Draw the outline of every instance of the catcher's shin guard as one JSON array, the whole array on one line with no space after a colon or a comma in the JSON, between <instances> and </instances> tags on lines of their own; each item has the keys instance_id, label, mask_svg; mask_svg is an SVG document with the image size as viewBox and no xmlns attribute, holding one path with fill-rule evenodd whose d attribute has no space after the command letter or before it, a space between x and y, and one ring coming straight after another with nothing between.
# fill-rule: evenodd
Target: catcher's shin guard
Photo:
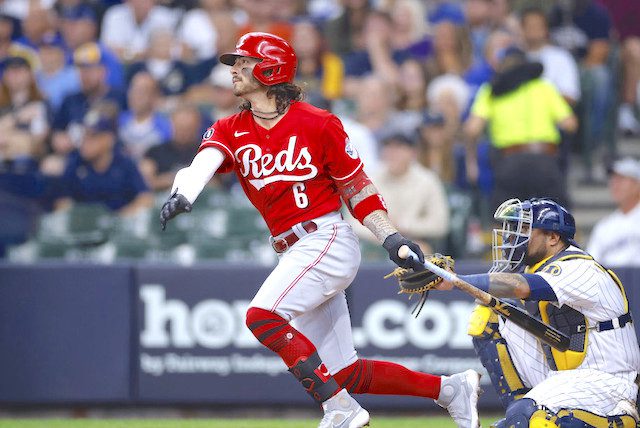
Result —
<instances>
[{"instance_id":1,"label":"catcher's shin guard","mask_svg":"<svg viewBox=\"0 0 640 428\"><path fill-rule=\"evenodd\" d=\"M502 404L505 409L514 401L525 395L529 390L522 381L513 363L505 340L498 331L498 315L486 306L477 305L470 318L468 332L472 337L472 341L477 354L488 373Z\"/></svg>"}]
</instances>

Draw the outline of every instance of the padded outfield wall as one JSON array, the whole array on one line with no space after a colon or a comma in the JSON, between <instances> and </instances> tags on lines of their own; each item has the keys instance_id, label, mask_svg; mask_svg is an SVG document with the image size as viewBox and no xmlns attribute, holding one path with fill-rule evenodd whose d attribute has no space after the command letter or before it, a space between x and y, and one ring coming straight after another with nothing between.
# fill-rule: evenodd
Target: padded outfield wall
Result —
<instances>
[{"instance_id":1,"label":"padded outfield wall","mask_svg":"<svg viewBox=\"0 0 640 428\"><path fill-rule=\"evenodd\" d=\"M259 344L244 325L244 314L251 298L269 272L270 268L223 264L188 267L145 265L118 265L104 266L57 264L26 265L0 265L0 405L124 404L240 406L255 405L313 405L278 358ZM473 299L460 292L433 292L417 320L409 313L413 303L398 295L393 280L382 280L390 265L362 266L348 294L356 346L361 357L397 361L414 369L440 374L447 374L471 368L482 369L466 333L468 316L473 307ZM359 399L368 408L421 409L434 405L418 398L364 396ZM640 313L640 269L619 269L618 273L626 286L632 312ZM484 408L499 408L499 402L488 384L479 404ZM460 273L486 271L486 265L460 262L457 266Z\"/></svg>"}]
</instances>

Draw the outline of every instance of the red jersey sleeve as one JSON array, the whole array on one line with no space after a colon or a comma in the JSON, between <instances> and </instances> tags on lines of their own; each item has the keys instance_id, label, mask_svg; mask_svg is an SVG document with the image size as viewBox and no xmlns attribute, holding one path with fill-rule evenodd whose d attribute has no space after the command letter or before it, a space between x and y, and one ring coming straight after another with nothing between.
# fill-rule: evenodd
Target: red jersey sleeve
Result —
<instances>
[{"instance_id":1,"label":"red jersey sleeve","mask_svg":"<svg viewBox=\"0 0 640 428\"><path fill-rule=\"evenodd\" d=\"M344 129L340 120L332 114L324 127L321 141L325 148L325 161L327 170L331 178L335 181L347 181L363 168L363 164L354 145L350 141Z\"/></svg>"},{"instance_id":2,"label":"red jersey sleeve","mask_svg":"<svg viewBox=\"0 0 640 428\"><path fill-rule=\"evenodd\" d=\"M198 152L208 147L214 147L220 150L225 156L223 163L217 171L219 173L225 173L233 171L234 167L234 155L225 137L223 127L220 121L216 122L206 130L202 137L202 141L198 149Z\"/></svg>"}]
</instances>

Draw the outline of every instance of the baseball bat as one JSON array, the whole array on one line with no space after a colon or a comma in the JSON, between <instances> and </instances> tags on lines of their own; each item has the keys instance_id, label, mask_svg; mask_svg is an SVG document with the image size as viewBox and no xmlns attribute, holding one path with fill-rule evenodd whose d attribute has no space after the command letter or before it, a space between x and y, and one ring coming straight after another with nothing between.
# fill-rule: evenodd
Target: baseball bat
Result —
<instances>
[{"instance_id":1,"label":"baseball bat","mask_svg":"<svg viewBox=\"0 0 640 428\"><path fill-rule=\"evenodd\" d=\"M535 336L552 347L561 351L565 351L569 349L570 343L570 337L551 326L546 324L534 317L524 310L501 300L463 280L454 273L441 268L425 259L424 267L448 281L452 282L455 286L469 294L475 298L484 305L489 307L496 312ZM408 246L404 245L398 251L398 256L404 259L413 258L413 260L419 263L419 258Z\"/></svg>"}]
</instances>

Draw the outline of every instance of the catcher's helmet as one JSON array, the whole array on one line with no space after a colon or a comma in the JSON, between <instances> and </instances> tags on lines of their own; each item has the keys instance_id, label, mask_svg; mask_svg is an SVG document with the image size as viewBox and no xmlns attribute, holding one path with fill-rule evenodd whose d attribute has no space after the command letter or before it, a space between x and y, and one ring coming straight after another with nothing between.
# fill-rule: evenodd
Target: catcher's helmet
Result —
<instances>
[{"instance_id":1,"label":"catcher's helmet","mask_svg":"<svg viewBox=\"0 0 640 428\"><path fill-rule=\"evenodd\" d=\"M524 202L531 205L533 217L532 227L535 228L557 232L564 240L573 245L577 245L574 240L576 230L575 221L573 215L561 205L554 201L546 198L535 198Z\"/></svg>"},{"instance_id":2,"label":"catcher's helmet","mask_svg":"<svg viewBox=\"0 0 640 428\"><path fill-rule=\"evenodd\" d=\"M545 198L533 198L522 202L517 199L509 199L499 206L494 215L495 219L502 222L502 229L493 229L493 239L492 248L493 264L490 272L517 271L522 268L532 228L556 232L571 245L578 246L574 239L576 229L574 217L562 206L553 200Z\"/></svg>"},{"instance_id":3,"label":"catcher's helmet","mask_svg":"<svg viewBox=\"0 0 640 428\"><path fill-rule=\"evenodd\" d=\"M268 33L260 32L253 32L245 34L241 37L236 45L236 50L231 53L225 53L220 56L220 62L227 65L233 65L237 57L249 57L262 60L255 67L253 71L254 77L262 84L269 86L287 82L292 82L295 76L297 65L297 58L293 49L287 41L277 36Z\"/></svg>"}]
</instances>

